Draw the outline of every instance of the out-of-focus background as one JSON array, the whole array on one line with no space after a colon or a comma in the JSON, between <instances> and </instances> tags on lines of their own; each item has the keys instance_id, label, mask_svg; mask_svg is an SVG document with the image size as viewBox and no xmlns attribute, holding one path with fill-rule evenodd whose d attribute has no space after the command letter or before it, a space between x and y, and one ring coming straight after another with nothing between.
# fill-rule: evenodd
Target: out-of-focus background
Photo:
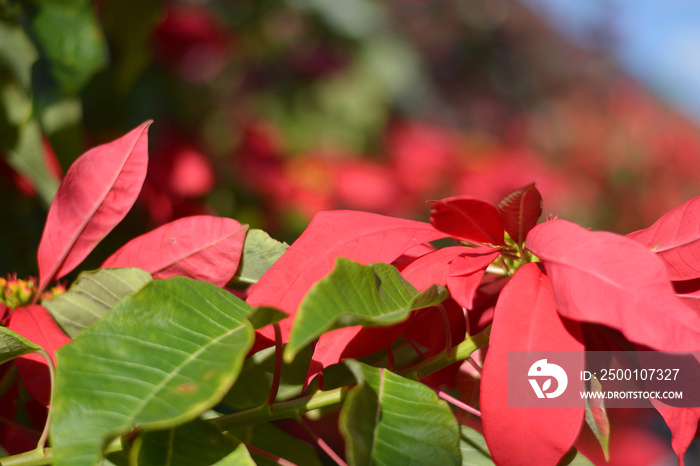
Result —
<instances>
[{"instance_id":1,"label":"out-of-focus background","mask_svg":"<svg viewBox=\"0 0 700 466\"><path fill-rule=\"evenodd\" d=\"M181 216L208 213L231 217L266 230L280 240L293 241L318 210L345 208L426 220L429 213L425 201L453 195L471 195L494 203L514 189L534 181L544 196L544 211L591 227L626 233L649 225L667 210L700 193L700 115L698 5L691 1L417 0L120 0L44 2L0 0L0 153L0 199L3 221L0 231L0 272L36 275L36 251L47 206L61 176L76 157L92 146L118 137L147 119L156 120L150 130L150 171L138 203L126 219L89 258L92 267L130 238Z\"/></svg>"}]
</instances>

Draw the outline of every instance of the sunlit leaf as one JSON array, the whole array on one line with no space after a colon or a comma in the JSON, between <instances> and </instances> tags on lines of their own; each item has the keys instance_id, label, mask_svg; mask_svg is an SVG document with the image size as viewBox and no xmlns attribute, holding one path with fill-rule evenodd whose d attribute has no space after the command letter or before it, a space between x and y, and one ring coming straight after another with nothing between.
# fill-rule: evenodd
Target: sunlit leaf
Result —
<instances>
[{"instance_id":1,"label":"sunlit leaf","mask_svg":"<svg viewBox=\"0 0 700 466\"><path fill-rule=\"evenodd\" d=\"M312 285L332 271L337 257L343 257L364 264L379 262L390 263L412 247L446 236L426 223L355 211L329 211L316 214L305 231L272 266L251 289L247 301L254 306L268 306L282 310L291 316L295 315L300 302ZM293 319L284 319L280 324L283 341L287 341ZM269 327L259 333L271 341L275 339Z\"/></svg>"},{"instance_id":2,"label":"sunlit leaf","mask_svg":"<svg viewBox=\"0 0 700 466\"><path fill-rule=\"evenodd\" d=\"M390 325L406 320L411 311L434 305L444 300L448 295L443 287L431 287L420 293L402 277L395 267L381 263L365 266L343 258L338 258L336 266L329 275L314 285L302 302L296 316L288 344L285 349L285 358L291 360L298 351L312 340L330 329L358 325Z\"/></svg>"},{"instance_id":3,"label":"sunlit leaf","mask_svg":"<svg viewBox=\"0 0 700 466\"><path fill-rule=\"evenodd\" d=\"M486 442L482 434L476 430L467 426L460 426L460 448L462 455L462 466L491 466L495 464L491 458Z\"/></svg>"},{"instance_id":4,"label":"sunlit leaf","mask_svg":"<svg viewBox=\"0 0 700 466\"><path fill-rule=\"evenodd\" d=\"M154 280L139 291L121 300L110 313L94 325L84 330L74 342L58 352L58 366L51 439L57 465L92 465L100 458L102 446L111 438L128 432L135 427L165 429L190 421L219 401L233 383L253 342L254 330L245 317L252 311L249 306L231 294L211 284L180 277L167 280Z\"/></svg>"},{"instance_id":5,"label":"sunlit leaf","mask_svg":"<svg viewBox=\"0 0 700 466\"><path fill-rule=\"evenodd\" d=\"M346 454L349 465L390 464L461 465L459 429L455 418L447 403L439 399L433 390L420 383L404 378L385 369L372 367L349 359L348 365L358 380L358 384L350 390L341 411L339 425L346 443Z\"/></svg>"},{"instance_id":6,"label":"sunlit leaf","mask_svg":"<svg viewBox=\"0 0 700 466\"><path fill-rule=\"evenodd\" d=\"M101 267L137 267L147 271L155 278L169 278L175 276L181 276L209 282L221 286L226 285L236 272L243 248L247 226L228 218L201 215L182 218L161 226L128 242L105 261Z\"/></svg>"},{"instance_id":7,"label":"sunlit leaf","mask_svg":"<svg viewBox=\"0 0 700 466\"><path fill-rule=\"evenodd\" d=\"M137 198L146 175L148 154L147 147L147 130L151 122L146 122L119 139L92 149L81 156L69 169L50 207L38 251L40 290L45 289L47 284L73 270L112 229L124 218Z\"/></svg>"},{"instance_id":8,"label":"sunlit leaf","mask_svg":"<svg viewBox=\"0 0 700 466\"><path fill-rule=\"evenodd\" d=\"M135 268L121 268L117 269L102 269L81 273L68 291L42 303L49 311L64 331L72 338L76 338L79 333L106 315L121 299L145 286L152 278L148 272Z\"/></svg>"},{"instance_id":9,"label":"sunlit leaf","mask_svg":"<svg viewBox=\"0 0 700 466\"><path fill-rule=\"evenodd\" d=\"M252 229L247 232L245 240L243 251L238 270L235 275L235 279L243 283L256 283L273 264L282 256L289 246L285 243L274 240L264 231L257 229Z\"/></svg>"},{"instance_id":10,"label":"sunlit leaf","mask_svg":"<svg viewBox=\"0 0 700 466\"><path fill-rule=\"evenodd\" d=\"M700 197L694 197L680 206L676 207L665 214L649 227L626 235L649 248L663 261L667 268L669 276L672 280L688 280L700 277Z\"/></svg>"},{"instance_id":11,"label":"sunlit leaf","mask_svg":"<svg viewBox=\"0 0 700 466\"><path fill-rule=\"evenodd\" d=\"M584 413L584 408L540 408L534 409L509 407L508 390L508 363L509 351L572 351L581 354L576 362L582 371L584 364L584 357L581 330L575 322L565 323L560 317L555 306L552 288L546 275L541 272L537 264L529 263L520 268L502 290L496 306L488 350L483 368L480 390L480 403L484 435L493 459L498 464L519 465L542 464L555 464L564 456L574 443L582 424Z\"/></svg>"},{"instance_id":12,"label":"sunlit leaf","mask_svg":"<svg viewBox=\"0 0 700 466\"><path fill-rule=\"evenodd\" d=\"M688 351L695 350L700 339L700 315L676 296L665 265L660 258L638 242L626 237L606 232L594 232L563 220L554 220L538 225L528 235L525 246L541 259L551 281L559 313L567 318L579 321L598 323L620 330L630 341L662 351Z\"/></svg>"}]
</instances>

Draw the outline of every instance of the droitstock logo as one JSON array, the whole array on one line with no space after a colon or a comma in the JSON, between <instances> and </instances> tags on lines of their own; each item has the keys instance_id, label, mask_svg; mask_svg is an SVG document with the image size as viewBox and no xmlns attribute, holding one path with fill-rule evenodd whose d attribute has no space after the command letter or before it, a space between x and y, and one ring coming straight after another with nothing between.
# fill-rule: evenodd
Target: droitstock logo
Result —
<instances>
[{"instance_id":1,"label":"droitstock logo","mask_svg":"<svg viewBox=\"0 0 700 466\"><path fill-rule=\"evenodd\" d=\"M555 398L563 394L566 389L568 382L567 374L563 368L556 364L548 363L547 359L540 359L531 366L528 372L528 377L535 377L528 380L538 398ZM557 381L556 389L550 391L553 379Z\"/></svg>"}]
</instances>

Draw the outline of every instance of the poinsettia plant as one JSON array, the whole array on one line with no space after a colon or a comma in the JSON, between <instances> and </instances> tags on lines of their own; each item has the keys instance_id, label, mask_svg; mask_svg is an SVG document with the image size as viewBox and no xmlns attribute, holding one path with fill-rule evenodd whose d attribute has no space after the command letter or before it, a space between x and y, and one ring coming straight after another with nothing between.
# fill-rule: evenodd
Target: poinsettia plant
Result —
<instances>
[{"instance_id":1,"label":"poinsettia plant","mask_svg":"<svg viewBox=\"0 0 700 466\"><path fill-rule=\"evenodd\" d=\"M73 271L126 215L143 186L148 159L147 122L119 139L86 152L69 169L51 205L38 251L39 279L1 279L2 441L7 454L0 465L186 464L428 464L618 464L631 458L630 441L647 462L663 451L638 444L644 433L633 434L635 421L600 407L518 409L508 406L508 353L514 351L573 351L623 349L691 351L700 346L698 283L700 276L700 197L672 210L647 229L626 236L590 230L552 217L541 223L542 197L533 183L516 190L495 206L465 195L430 202L429 223L355 211L318 212L301 236L289 246L234 220L203 215L178 219L132 240L111 255L98 270L83 271L68 288L55 282ZM679 464L696 433L700 409L659 406L658 411L670 429Z\"/></svg>"}]
</instances>

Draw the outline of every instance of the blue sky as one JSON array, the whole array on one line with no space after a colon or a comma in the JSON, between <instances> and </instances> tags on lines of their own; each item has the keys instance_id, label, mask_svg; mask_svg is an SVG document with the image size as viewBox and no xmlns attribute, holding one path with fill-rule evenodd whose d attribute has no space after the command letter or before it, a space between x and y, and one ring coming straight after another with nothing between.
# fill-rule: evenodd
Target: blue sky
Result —
<instances>
[{"instance_id":1,"label":"blue sky","mask_svg":"<svg viewBox=\"0 0 700 466\"><path fill-rule=\"evenodd\" d=\"M615 32L616 38L612 51L626 71L648 86L654 92L687 113L700 123L700 1L696 0L520 0L552 19L553 25L582 45L586 45L587 32L597 24L609 24Z\"/></svg>"}]
</instances>

